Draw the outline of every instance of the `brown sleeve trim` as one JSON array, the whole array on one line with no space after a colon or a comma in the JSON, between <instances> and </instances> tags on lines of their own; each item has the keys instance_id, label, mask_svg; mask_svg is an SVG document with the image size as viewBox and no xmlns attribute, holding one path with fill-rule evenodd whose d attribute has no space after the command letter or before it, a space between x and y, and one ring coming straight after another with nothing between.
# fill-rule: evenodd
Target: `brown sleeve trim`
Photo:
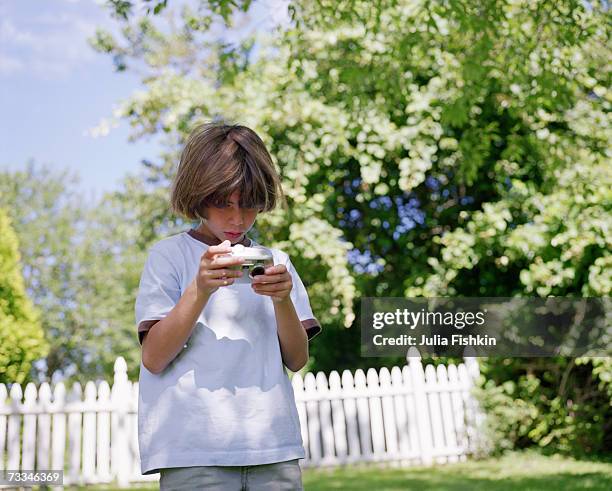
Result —
<instances>
[{"instance_id":1,"label":"brown sleeve trim","mask_svg":"<svg viewBox=\"0 0 612 491\"><path fill-rule=\"evenodd\" d=\"M322 330L321 326L317 319L312 318L310 319L306 319L301 321L302 324L307 334L308 340L310 340L320 333Z\"/></svg>"},{"instance_id":2,"label":"brown sleeve trim","mask_svg":"<svg viewBox=\"0 0 612 491\"><path fill-rule=\"evenodd\" d=\"M158 320L146 320L141 322L138 327L138 336L140 345L142 345L142 340L143 342L144 337L151 327L158 322L159 322L159 318Z\"/></svg>"},{"instance_id":3,"label":"brown sleeve trim","mask_svg":"<svg viewBox=\"0 0 612 491\"><path fill-rule=\"evenodd\" d=\"M308 340L310 340L320 333L322 329L317 319L312 318L301 321L302 324L307 334ZM145 320L147 321L142 321L138 327L138 332L139 342L141 346L145 335L151 327L160 320Z\"/></svg>"}]
</instances>

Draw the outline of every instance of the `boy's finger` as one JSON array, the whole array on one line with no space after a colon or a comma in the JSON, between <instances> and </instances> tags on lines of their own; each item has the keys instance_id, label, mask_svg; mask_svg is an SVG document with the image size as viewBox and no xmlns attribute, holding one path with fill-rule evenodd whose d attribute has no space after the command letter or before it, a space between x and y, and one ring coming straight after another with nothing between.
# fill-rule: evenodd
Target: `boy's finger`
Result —
<instances>
[{"instance_id":1,"label":"boy's finger","mask_svg":"<svg viewBox=\"0 0 612 491\"><path fill-rule=\"evenodd\" d=\"M225 240L220 244L212 246L209 246L202 256L208 259L212 259L216 255L222 253L227 253L231 251L231 243L229 240Z\"/></svg>"},{"instance_id":2,"label":"boy's finger","mask_svg":"<svg viewBox=\"0 0 612 491\"><path fill-rule=\"evenodd\" d=\"M270 284L252 284L252 288L256 289L257 292L263 292L261 293L270 292L275 292L287 290L291 290L291 284L286 281Z\"/></svg>"},{"instance_id":3,"label":"boy's finger","mask_svg":"<svg viewBox=\"0 0 612 491\"><path fill-rule=\"evenodd\" d=\"M287 270L285 266L286 265L279 264L278 265L270 266L266 268L265 269L265 275L281 274L288 271Z\"/></svg>"},{"instance_id":4,"label":"boy's finger","mask_svg":"<svg viewBox=\"0 0 612 491\"><path fill-rule=\"evenodd\" d=\"M209 265L210 269L214 269L223 268L229 266L236 265L240 264L244 262L244 258L240 257L232 256L222 256L216 255L212 260Z\"/></svg>"},{"instance_id":5,"label":"boy's finger","mask_svg":"<svg viewBox=\"0 0 612 491\"><path fill-rule=\"evenodd\" d=\"M285 274L270 274L266 273L265 275L258 275L254 277L252 282L261 284L276 283L283 281L287 281L287 278Z\"/></svg>"}]
</instances>

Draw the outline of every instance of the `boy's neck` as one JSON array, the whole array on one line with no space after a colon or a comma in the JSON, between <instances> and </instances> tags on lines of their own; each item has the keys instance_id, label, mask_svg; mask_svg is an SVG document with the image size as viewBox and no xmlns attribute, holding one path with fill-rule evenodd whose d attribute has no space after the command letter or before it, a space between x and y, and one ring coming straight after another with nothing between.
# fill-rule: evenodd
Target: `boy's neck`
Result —
<instances>
[{"instance_id":1,"label":"boy's neck","mask_svg":"<svg viewBox=\"0 0 612 491\"><path fill-rule=\"evenodd\" d=\"M201 224L197 228L193 228L188 231L188 234L194 238L210 246L219 244L223 242L216 237L212 234ZM250 247L252 240L245 235L240 242L233 244L234 245L240 244L246 247Z\"/></svg>"}]
</instances>

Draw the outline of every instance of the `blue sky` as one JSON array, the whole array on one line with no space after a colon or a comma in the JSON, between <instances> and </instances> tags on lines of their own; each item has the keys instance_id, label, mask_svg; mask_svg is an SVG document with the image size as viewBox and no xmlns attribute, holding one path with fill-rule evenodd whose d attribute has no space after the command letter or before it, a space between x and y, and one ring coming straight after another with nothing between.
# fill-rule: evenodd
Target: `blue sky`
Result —
<instances>
[{"instance_id":1,"label":"blue sky","mask_svg":"<svg viewBox=\"0 0 612 491\"><path fill-rule=\"evenodd\" d=\"M124 121L107 135L95 137L89 132L103 120L111 118L114 105L142 87L136 74L114 72L111 57L92 50L86 40L99 26L116 33L118 25L103 6L104 0L15 0L0 2L0 169L22 169L30 159L57 169L67 169L80 176L79 190L95 199L105 191L116 189L121 178L128 173L136 173L143 158L154 158L160 152L161 144L156 138L128 143L129 127ZM249 15L241 18L238 23L241 27L228 35L238 36L254 29L265 29L282 20L286 7L285 0L261 0L253 5ZM168 5L177 6L180 0L171 0Z\"/></svg>"}]
</instances>

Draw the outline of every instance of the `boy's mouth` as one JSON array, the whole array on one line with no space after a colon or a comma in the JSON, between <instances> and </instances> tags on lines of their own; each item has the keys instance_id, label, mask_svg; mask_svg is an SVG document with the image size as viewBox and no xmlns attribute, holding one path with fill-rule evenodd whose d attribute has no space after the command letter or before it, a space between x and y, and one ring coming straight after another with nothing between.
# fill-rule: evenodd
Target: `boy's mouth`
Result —
<instances>
[{"instance_id":1,"label":"boy's mouth","mask_svg":"<svg viewBox=\"0 0 612 491\"><path fill-rule=\"evenodd\" d=\"M242 233L243 232L224 232L227 236L231 238L235 238L239 237Z\"/></svg>"}]
</instances>

